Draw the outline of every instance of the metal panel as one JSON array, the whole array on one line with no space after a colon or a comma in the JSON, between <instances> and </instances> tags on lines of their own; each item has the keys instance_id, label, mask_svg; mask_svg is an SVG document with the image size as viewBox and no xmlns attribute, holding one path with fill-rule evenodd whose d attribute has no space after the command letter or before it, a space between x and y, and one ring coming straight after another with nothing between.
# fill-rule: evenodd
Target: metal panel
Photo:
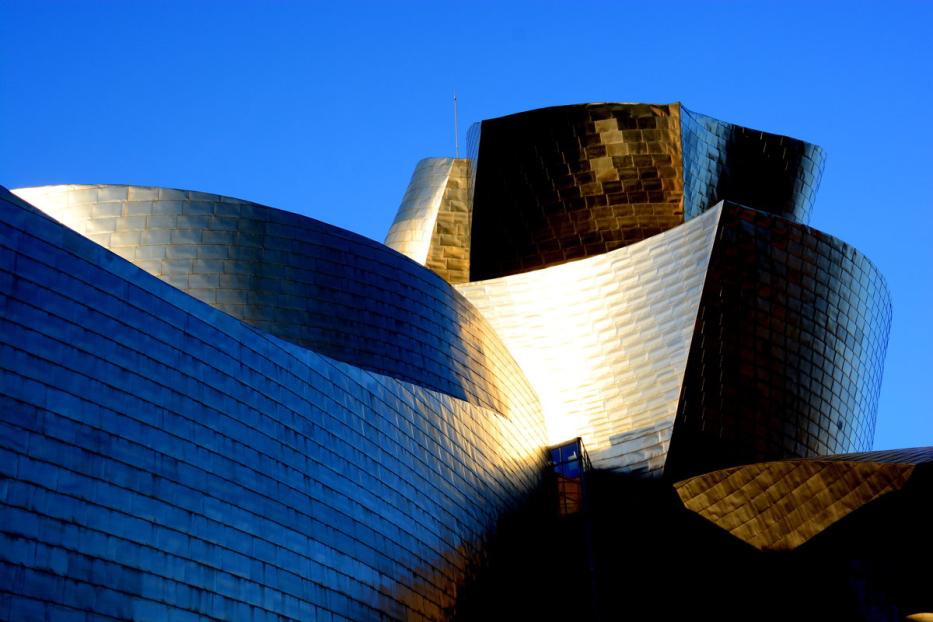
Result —
<instances>
[{"instance_id":1,"label":"metal panel","mask_svg":"<svg viewBox=\"0 0 933 622\"><path fill-rule=\"evenodd\" d=\"M450 283L469 282L472 216L472 211L469 195L471 168L469 160L456 158L453 162L445 191L439 207L430 246L428 257L424 264Z\"/></svg>"},{"instance_id":2,"label":"metal panel","mask_svg":"<svg viewBox=\"0 0 933 622\"><path fill-rule=\"evenodd\" d=\"M684 214L688 220L721 201L730 201L781 216L802 224L808 224L825 163L825 155L821 147L796 139L742 127L693 112L681 106L681 117L684 188Z\"/></svg>"},{"instance_id":3,"label":"metal panel","mask_svg":"<svg viewBox=\"0 0 933 622\"><path fill-rule=\"evenodd\" d=\"M263 333L174 288L80 236L0 188L0 532L0 580L3 615L13 619L192 619L279 620L446 619L454 610L458 584L482 561L484 543L499 516L515 507L538 483L545 461L541 416L531 411L498 412L394 378L369 372Z\"/></svg>"},{"instance_id":4,"label":"metal panel","mask_svg":"<svg viewBox=\"0 0 933 622\"><path fill-rule=\"evenodd\" d=\"M756 548L767 550L790 550L799 546L849 514L883 495L903 488L911 477L917 464L933 461L933 448L922 448L915 450L839 455L816 459L760 463L717 471L692 478L674 485L685 506Z\"/></svg>"},{"instance_id":5,"label":"metal panel","mask_svg":"<svg viewBox=\"0 0 933 622\"><path fill-rule=\"evenodd\" d=\"M704 289L666 471L677 479L721 468L767 460L810 457L871 449L892 309L886 283L876 267L852 247L831 236L777 216L727 203L721 209L720 225Z\"/></svg>"},{"instance_id":6,"label":"metal panel","mask_svg":"<svg viewBox=\"0 0 933 622\"><path fill-rule=\"evenodd\" d=\"M639 243L590 258L528 273L455 286L475 305L501 337L531 381L541 399L551 445L581 435L596 468L655 472L663 465L676 409L698 306L718 220L718 211L712 210L690 222Z\"/></svg>"},{"instance_id":7,"label":"metal panel","mask_svg":"<svg viewBox=\"0 0 933 622\"><path fill-rule=\"evenodd\" d=\"M524 272L606 252L647 238L683 223L681 153L678 105L620 104L610 103L564 106L530 111L481 122L473 206L471 280L481 280Z\"/></svg>"},{"instance_id":8,"label":"metal panel","mask_svg":"<svg viewBox=\"0 0 933 622\"><path fill-rule=\"evenodd\" d=\"M87 237L183 291L259 329L351 364L408 380L508 414L513 409L536 409L536 397L507 351L480 315L439 276L373 241L312 219L237 199L197 192L162 188L102 185L98 186L54 186L16 190L19 195ZM439 167L449 172L451 161Z\"/></svg>"},{"instance_id":9,"label":"metal panel","mask_svg":"<svg viewBox=\"0 0 933 622\"><path fill-rule=\"evenodd\" d=\"M411 258L422 265L426 263L439 209L443 198L454 161L454 158L426 158L418 161L395 218L385 238L386 245Z\"/></svg>"}]
</instances>

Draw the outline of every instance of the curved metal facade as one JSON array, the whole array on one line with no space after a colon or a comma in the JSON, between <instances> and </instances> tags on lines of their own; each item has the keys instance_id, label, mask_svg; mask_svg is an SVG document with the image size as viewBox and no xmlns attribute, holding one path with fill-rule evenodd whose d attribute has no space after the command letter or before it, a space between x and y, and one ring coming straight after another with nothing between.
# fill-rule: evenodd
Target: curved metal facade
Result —
<instances>
[{"instance_id":1,"label":"curved metal facade","mask_svg":"<svg viewBox=\"0 0 933 622\"><path fill-rule=\"evenodd\" d=\"M543 461L543 425L536 409L495 411L391 377L369 372L260 332L168 285L55 222L3 190L0 216L0 283L3 305L0 445L2 484L0 580L16 618L77 615L155 620L191 617L238 619L308 619L443 618L450 614L459 582L481 554L483 541L498 517L536 486Z\"/></svg>"},{"instance_id":2,"label":"curved metal facade","mask_svg":"<svg viewBox=\"0 0 933 622\"><path fill-rule=\"evenodd\" d=\"M419 163L385 242L455 283L497 278L604 253L640 241L683 223L722 201L734 202L804 224L808 222L826 158L821 148L801 140L734 125L688 110L678 103L666 105L605 103L544 108L483 121L471 133L473 171L466 160L456 160L463 172L449 168L450 158L432 158ZM455 204L456 225L443 227L443 238L432 227L445 206ZM441 198L447 180L456 180L454 188L474 187L453 202Z\"/></svg>"},{"instance_id":3,"label":"curved metal facade","mask_svg":"<svg viewBox=\"0 0 933 622\"><path fill-rule=\"evenodd\" d=\"M793 457L804 457L869 450L873 441L878 399L892 311L886 284L876 267L851 247L830 236L780 217L725 203L700 306L666 470L677 478L738 464Z\"/></svg>"},{"instance_id":4,"label":"curved metal facade","mask_svg":"<svg viewBox=\"0 0 933 622\"><path fill-rule=\"evenodd\" d=\"M396 216L385 238L386 245L422 264L426 263L439 210L445 194L453 163L452 158L427 158L420 161L416 166Z\"/></svg>"},{"instance_id":5,"label":"curved metal facade","mask_svg":"<svg viewBox=\"0 0 933 622\"><path fill-rule=\"evenodd\" d=\"M259 329L353 365L423 385L479 405L502 411L535 409L536 399L511 357L480 315L441 278L374 241L312 219L237 199L189 191L137 186L71 186L18 189L16 193L58 220L183 291Z\"/></svg>"},{"instance_id":6,"label":"curved metal facade","mask_svg":"<svg viewBox=\"0 0 933 622\"><path fill-rule=\"evenodd\" d=\"M825 162L823 150L815 145L788 137L742 127L693 112L681 106L681 121L684 188L684 214L688 220L721 201L730 201L777 215L802 224L808 223Z\"/></svg>"},{"instance_id":7,"label":"curved metal facade","mask_svg":"<svg viewBox=\"0 0 933 622\"><path fill-rule=\"evenodd\" d=\"M801 545L853 512L883 496L903 489L911 480L917 465L933 463L933 447L903 450L834 455L818 458L759 463L712 472L677 483L675 488L686 508L697 513L738 538L760 549L769 550L791 550ZM769 503L756 503L755 498L767 498Z\"/></svg>"},{"instance_id":8,"label":"curved metal facade","mask_svg":"<svg viewBox=\"0 0 933 622\"><path fill-rule=\"evenodd\" d=\"M913 453L914 462L872 454L720 468L870 449L892 308L884 279L867 259L840 241L805 226L822 169L822 151L801 141L729 125L673 105L591 104L532 111L483 122L471 136L470 159L432 158L419 162L384 246L317 221L241 200L202 193L137 186L57 186L16 191L39 210L0 187L0 619L440 619L469 615L481 573L509 534L546 555L515 516L544 504L547 475L546 446L569 440L589 450L594 484L573 488L581 507L604 508L596 533L612 559L600 565L612 590L642 571L612 571L632 542L604 531L667 515L688 532L658 522L651 533L678 532L672 541L723 544L733 534L762 549L793 548L813 537L848 551L872 523L858 507L902 493L909 509L926 498L914 472L929 475L927 450ZM713 530L673 499L673 480L700 476L675 485L686 505L729 531ZM826 528L847 512L860 515L849 535ZM606 494L601 506L582 497L599 488ZM657 558L654 539L634 547ZM570 567L583 557L556 547ZM761 508L760 499L775 497L780 509ZM794 517L781 515L788 504L805 508Z\"/></svg>"},{"instance_id":9,"label":"curved metal facade","mask_svg":"<svg viewBox=\"0 0 933 622\"><path fill-rule=\"evenodd\" d=\"M481 123L473 204L470 280L482 280L522 272L610 251L662 232L683 222L679 105L587 104L534 110L487 121Z\"/></svg>"},{"instance_id":10,"label":"curved metal facade","mask_svg":"<svg viewBox=\"0 0 933 622\"><path fill-rule=\"evenodd\" d=\"M433 270L450 283L469 282L469 256L472 215L470 199L471 170L467 159L427 158L418 163L395 219L385 239L385 244Z\"/></svg>"},{"instance_id":11,"label":"curved metal facade","mask_svg":"<svg viewBox=\"0 0 933 622\"><path fill-rule=\"evenodd\" d=\"M717 229L718 210L713 210L690 222L633 245L590 258L527 273L461 285L456 288L486 317L524 370L540 397L551 445L581 435L595 467L656 474L664 465L711 250Z\"/></svg>"},{"instance_id":12,"label":"curved metal facade","mask_svg":"<svg viewBox=\"0 0 933 622\"><path fill-rule=\"evenodd\" d=\"M675 105L587 104L535 110L481 122L471 134L474 181L469 259L471 282L457 285L486 315L527 372L542 399L552 443L581 435L600 467L654 472L665 458L667 474L675 477L750 461L856 451L871 447L891 307L885 283L871 263L842 243L806 228L825 159L821 148L799 140L725 123ZM709 267L663 244L666 236L725 200L729 217L716 234L717 262ZM679 330L670 330L664 351L643 352L644 345L652 342L652 313L695 328L687 375L682 372ZM667 298L668 274L660 265L683 271L685 283L704 280L703 305L682 306L680 298ZM622 248L643 246L653 250L640 271L634 263L624 268L638 274L636 287L616 290L628 278L605 268L609 257L623 257ZM644 397L668 395L671 385L679 388L674 452L668 456L670 400ZM754 250L733 223L736 213L752 213L767 214L755 218ZM552 269L567 263L571 279ZM653 303L636 314L628 311L650 299ZM815 239L816 250L799 251Z\"/></svg>"}]
</instances>

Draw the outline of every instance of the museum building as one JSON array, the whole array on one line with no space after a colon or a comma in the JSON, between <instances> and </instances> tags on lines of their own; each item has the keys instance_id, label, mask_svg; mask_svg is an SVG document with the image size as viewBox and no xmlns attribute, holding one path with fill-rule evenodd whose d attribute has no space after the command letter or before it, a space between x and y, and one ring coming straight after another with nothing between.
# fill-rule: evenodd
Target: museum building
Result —
<instances>
[{"instance_id":1,"label":"museum building","mask_svg":"<svg viewBox=\"0 0 933 622\"><path fill-rule=\"evenodd\" d=\"M67 184L0 192L0 620L254 620L655 619L716 612L721 619L782 618L896 620L933 610L924 560L933 552L928 526L933 448L871 452L893 304L883 277L869 260L846 243L807 226L825 161L822 149L802 141L728 124L672 104L584 104L527 111L473 125L467 158L429 158L418 162L384 245L310 218L234 198L162 187Z\"/></svg>"}]
</instances>

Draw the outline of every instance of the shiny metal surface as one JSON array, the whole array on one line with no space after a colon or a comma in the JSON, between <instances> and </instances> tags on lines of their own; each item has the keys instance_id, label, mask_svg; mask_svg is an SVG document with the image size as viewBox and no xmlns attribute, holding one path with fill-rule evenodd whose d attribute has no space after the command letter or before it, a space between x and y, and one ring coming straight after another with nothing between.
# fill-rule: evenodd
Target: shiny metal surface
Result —
<instances>
[{"instance_id":1,"label":"shiny metal surface","mask_svg":"<svg viewBox=\"0 0 933 622\"><path fill-rule=\"evenodd\" d=\"M535 409L496 410L344 363L262 332L194 298L107 251L0 188L0 523L0 577L6 610L14 619L55 618L164 620L183 619L285 620L446 619L455 608L458 587L482 559L485 541L500 515L513 509L537 484L545 464L543 422ZM116 212L121 203L101 208L101 188L95 188L91 214Z\"/></svg>"},{"instance_id":2,"label":"shiny metal surface","mask_svg":"<svg viewBox=\"0 0 933 622\"><path fill-rule=\"evenodd\" d=\"M441 278L375 242L315 220L238 199L185 190L129 186L70 186L19 189L14 192L61 222L181 290L257 328L342 361L419 384L501 412L537 409L537 400L510 355L482 317Z\"/></svg>"},{"instance_id":3,"label":"shiny metal surface","mask_svg":"<svg viewBox=\"0 0 933 622\"><path fill-rule=\"evenodd\" d=\"M468 159L428 158L418 162L395 219L385 239L385 244L433 270L451 284L469 281L469 261L472 215L469 193L471 171Z\"/></svg>"},{"instance_id":4,"label":"shiny metal surface","mask_svg":"<svg viewBox=\"0 0 933 622\"><path fill-rule=\"evenodd\" d=\"M899 452L901 456L892 456L890 452L878 452L879 461L872 460L872 452L857 455L856 461L845 455L811 459L760 463L720 470L676 483L674 488L686 507L756 548L766 550L791 550L806 542L846 516L883 495L902 489L909 481L917 464L933 460L930 447L911 452Z\"/></svg>"},{"instance_id":5,"label":"shiny metal surface","mask_svg":"<svg viewBox=\"0 0 933 622\"><path fill-rule=\"evenodd\" d=\"M633 548L661 560L655 538L632 548L629 535L668 513L693 529L697 517L667 503L674 480L687 507L759 549L792 550L885 494L922 508L930 473L931 449L865 453L871 446L892 307L886 284L875 266L845 243L806 226L822 168L822 150L801 141L723 123L672 104L587 104L531 111L484 122L469 131L468 159L430 158L419 162L386 241L390 248L320 222L238 199L184 190L129 186L54 186L16 191L44 212L0 188L0 617L23 618L330 620L455 618L483 585L475 579L526 525L512 520L540 500L546 446L581 437L604 486L601 523L624 534L602 539L619 551L603 571ZM874 526L872 514L834 541L846 550ZM748 547L700 523L701 539ZM693 551L690 533L669 541ZM631 499L659 505L632 513Z\"/></svg>"},{"instance_id":6,"label":"shiny metal surface","mask_svg":"<svg viewBox=\"0 0 933 622\"><path fill-rule=\"evenodd\" d=\"M728 203L720 208L719 228L703 292L665 473L677 479L738 464L870 450L873 441L878 401L892 312L891 299L883 276L869 260L847 244L824 233L771 214Z\"/></svg>"},{"instance_id":7,"label":"shiny metal surface","mask_svg":"<svg viewBox=\"0 0 933 622\"><path fill-rule=\"evenodd\" d=\"M449 158L434 158L419 163L386 242L455 283L488 279L524 272L602 253L639 241L676 226L725 200L807 224L826 158L820 147L797 139L734 125L691 111L678 104L599 103L564 106L528 111L474 124L469 133L469 162L474 163L464 180L472 192L459 222L467 222L466 230L452 231L442 240L435 234L425 251L431 223L438 213L440 188ZM445 260L427 260L429 255L454 246L451 272Z\"/></svg>"},{"instance_id":8,"label":"shiny metal surface","mask_svg":"<svg viewBox=\"0 0 933 622\"><path fill-rule=\"evenodd\" d=\"M438 209L435 227L425 265L450 283L455 284L469 281L470 269L470 255L472 228L472 213L470 199L471 168L469 160L457 159L453 161L445 192Z\"/></svg>"},{"instance_id":9,"label":"shiny metal surface","mask_svg":"<svg viewBox=\"0 0 933 622\"><path fill-rule=\"evenodd\" d=\"M718 220L718 211L712 210L686 224L633 245L590 258L527 273L455 286L487 319L520 364L541 399L551 445L581 435L596 468L658 472L663 465L680 394L688 351Z\"/></svg>"},{"instance_id":10,"label":"shiny metal surface","mask_svg":"<svg viewBox=\"0 0 933 622\"><path fill-rule=\"evenodd\" d=\"M825 154L820 147L797 139L743 127L690 111L681 105L681 122L684 187L684 215L688 220L721 201L730 201L783 217L802 224L808 224L825 162Z\"/></svg>"},{"instance_id":11,"label":"shiny metal surface","mask_svg":"<svg viewBox=\"0 0 933 622\"><path fill-rule=\"evenodd\" d=\"M425 158L417 164L393 222L385 238L385 245L411 258L422 265L426 263L438 214L448 182L454 160L453 158Z\"/></svg>"},{"instance_id":12,"label":"shiny metal surface","mask_svg":"<svg viewBox=\"0 0 933 622\"><path fill-rule=\"evenodd\" d=\"M537 269L605 252L646 239L684 222L679 105L600 103L545 108L483 121L479 132L473 207L473 225L470 280L484 280Z\"/></svg>"}]
</instances>

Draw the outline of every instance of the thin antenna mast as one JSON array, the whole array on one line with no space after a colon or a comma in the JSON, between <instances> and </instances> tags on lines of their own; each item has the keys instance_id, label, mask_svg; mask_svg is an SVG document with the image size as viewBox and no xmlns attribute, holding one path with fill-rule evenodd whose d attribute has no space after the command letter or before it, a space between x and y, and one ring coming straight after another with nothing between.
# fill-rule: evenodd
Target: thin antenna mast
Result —
<instances>
[{"instance_id":1,"label":"thin antenna mast","mask_svg":"<svg viewBox=\"0 0 933 622\"><path fill-rule=\"evenodd\" d=\"M453 98L454 128L455 138L455 152L457 160L460 156L459 151L459 141L458 118L458 112L457 95L454 89Z\"/></svg>"}]
</instances>

